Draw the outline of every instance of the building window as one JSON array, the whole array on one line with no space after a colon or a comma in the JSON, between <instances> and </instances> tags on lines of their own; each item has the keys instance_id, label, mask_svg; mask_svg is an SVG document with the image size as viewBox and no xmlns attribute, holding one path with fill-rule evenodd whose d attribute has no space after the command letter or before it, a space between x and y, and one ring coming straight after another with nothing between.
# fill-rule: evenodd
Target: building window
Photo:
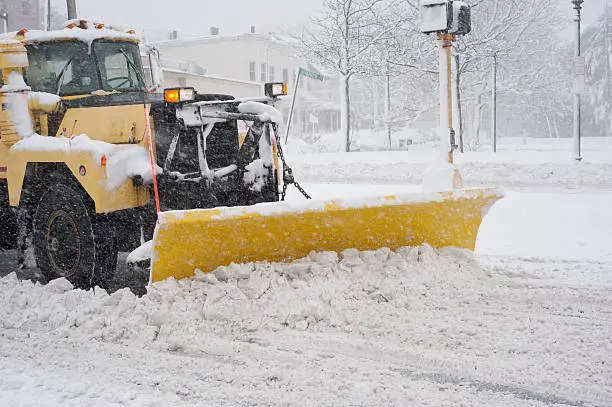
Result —
<instances>
[{"instance_id":1,"label":"building window","mask_svg":"<svg viewBox=\"0 0 612 407\"><path fill-rule=\"evenodd\" d=\"M285 83L287 83L289 79L289 76L288 69L284 68L282 72L282 81Z\"/></svg>"},{"instance_id":2,"label":"building window","mask_svg":"<svg viewBox=\"0 0 612 407\"><path fill-rule=\"evenodd\" d=\"M249 65L249 80L252 81L256 81L256 63L254 62L250 62Z\"/></svg>"},{"instance_id":3,"label":"building window","mask_svg":"<svg viewBox=\"0 0 612 407\"><path fill-rule=\"evenodd\" d=\"M269 75L269 80L270 82L274 82L275 80L275 68L274 66L270 66Z\"/></svg>"},{"instance_id":4,"label":"building window","mask_svg":"<svg viewBox=\"0 0 612 407\"><path fill-rule=\"evenodd\" d=\"M262 63L261 66L261 79L260 77L261 82L266 82L267 78L267 65L266 63Z\"/></svg>"}]
</instances>

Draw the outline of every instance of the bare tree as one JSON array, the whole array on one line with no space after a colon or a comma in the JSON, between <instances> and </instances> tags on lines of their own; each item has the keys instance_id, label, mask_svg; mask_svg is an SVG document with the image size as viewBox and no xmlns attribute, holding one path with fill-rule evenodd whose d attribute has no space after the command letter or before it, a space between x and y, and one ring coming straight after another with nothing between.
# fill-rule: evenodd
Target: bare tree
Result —
<instances>
[{"instance_id":1,"label":"bare tree","mask_svg":"<svg viewBox=\"0 0 612 407\"><path fill-rule=\"evenodd\" d=\"M384 10L394 4L398 0L326 0L323 6L322 17L313 19L313 26L301 36L304 53L313 57L320 63L339 74L341 81L341 97L342 103L341 128L346 140L346 152L351 150L351 114L350 81L355 74L366 73L371 69L372 54L376 46L387 38L399 24L391 24L383 18Z\"/></svg>"},{"instance_id":2,"label":"bare tree","mask_svg":"<svg viewBox=\"0 0 612 407\"><path fill-rule=\"evenodd\" d=\"M470 110L471 124L468 128L471 132L472 142L478 144L482 127L483 115L483 105L487 102L491 87L490 73L492 68L494 54L498 55L500 104L505 108L500 110L500 115L514 114L521 119L516 122L529 128L526 118L530 117L540 125L547 120L533 118L538 115L559 119L559 110L553 104L561 105L565 102L563 97L552 101L540 92L554 88L548 84L555 84L564 89L566 85L560 85L568 78L560 68L557 56L562 49L559 39L550 33L550 28L558 25L562 20L555 0L527 0L483 1L475 0L468 3L472 4L472 33L460 39L456 45L456 50L461 56L461 63L459 67L465 104ZM537 110L541 108L550 110L546 114ZM539 103L536 98L541 98L549 103Z\"/></svg>"}]
</instances>

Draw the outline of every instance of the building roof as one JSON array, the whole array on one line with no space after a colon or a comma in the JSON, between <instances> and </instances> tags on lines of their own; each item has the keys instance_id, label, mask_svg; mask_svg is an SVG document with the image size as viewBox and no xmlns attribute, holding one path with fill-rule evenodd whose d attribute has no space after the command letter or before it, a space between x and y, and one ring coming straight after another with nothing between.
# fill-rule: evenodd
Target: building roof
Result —
<instances>
[{"instance_id":1,"label":"building roof","mask_svg":"<svg viewBox=\"0 0 612 407\"><path fill-rule=\"evenodd\" d=\"M193 37L152 42L152 44L163 46L180 46L188 44L207 43L222 42L242 40L255 41L259 41L277 44L277 45L294 47L297 43L292 38L279 35L275 33L270 32L265 34L257 33L243 33L231 35L213 35Z\"/></svg>"}]
</instances>

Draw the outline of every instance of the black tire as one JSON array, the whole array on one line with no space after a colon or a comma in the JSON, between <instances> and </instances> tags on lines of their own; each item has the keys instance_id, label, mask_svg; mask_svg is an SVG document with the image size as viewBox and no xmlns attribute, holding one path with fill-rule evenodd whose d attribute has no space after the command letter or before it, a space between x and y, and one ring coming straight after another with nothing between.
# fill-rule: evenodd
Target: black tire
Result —
<instances>
[{"instance_id":1,"label":"black tire","mask_svg":"<svg viewBox=\"0 0 612 407\"><path fill-rule=\"evenodd\" d=\"M114 275L117 263L117 248L113 229L103 215L95 214L86 194L78 188L64 182L57 182L47 189L40 199L34 217L34 225L33 240L38 266L48 280L65 277L76 287L86 289L96 285L105 288Z\"/></svg>"}]
</instances>

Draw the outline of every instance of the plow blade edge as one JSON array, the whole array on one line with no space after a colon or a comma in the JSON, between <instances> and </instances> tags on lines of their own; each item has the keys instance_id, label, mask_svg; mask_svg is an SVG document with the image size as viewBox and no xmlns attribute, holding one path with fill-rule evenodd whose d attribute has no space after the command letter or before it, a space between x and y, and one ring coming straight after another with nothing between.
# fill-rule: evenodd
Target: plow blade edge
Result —
<instances>
[{"instance_id":1,"label":"plow blade edge","mask_svg":"<svg viewBox=\"0 0 612 407\"><path fill-rule=\"evenodd\" d=\"M491 205L504 195L500 190L478 188L431 194L415 194L351 201L308 202L300 205L284 203L260 204L248 207L221 208L185 211L160 212L154 237L151 264L151 281L156 282L172 277L179 279L193 276L196 269L206 272L214 271L217 267L231 264L261 261L280 262L293 260L307 256L312 251L341 251L346 249L373 250L384 247L394 250L404 246L415 246L426 243L436 248L450 246L474 250L477 234L483 217Z\"/></svg>"}]
</instances>

